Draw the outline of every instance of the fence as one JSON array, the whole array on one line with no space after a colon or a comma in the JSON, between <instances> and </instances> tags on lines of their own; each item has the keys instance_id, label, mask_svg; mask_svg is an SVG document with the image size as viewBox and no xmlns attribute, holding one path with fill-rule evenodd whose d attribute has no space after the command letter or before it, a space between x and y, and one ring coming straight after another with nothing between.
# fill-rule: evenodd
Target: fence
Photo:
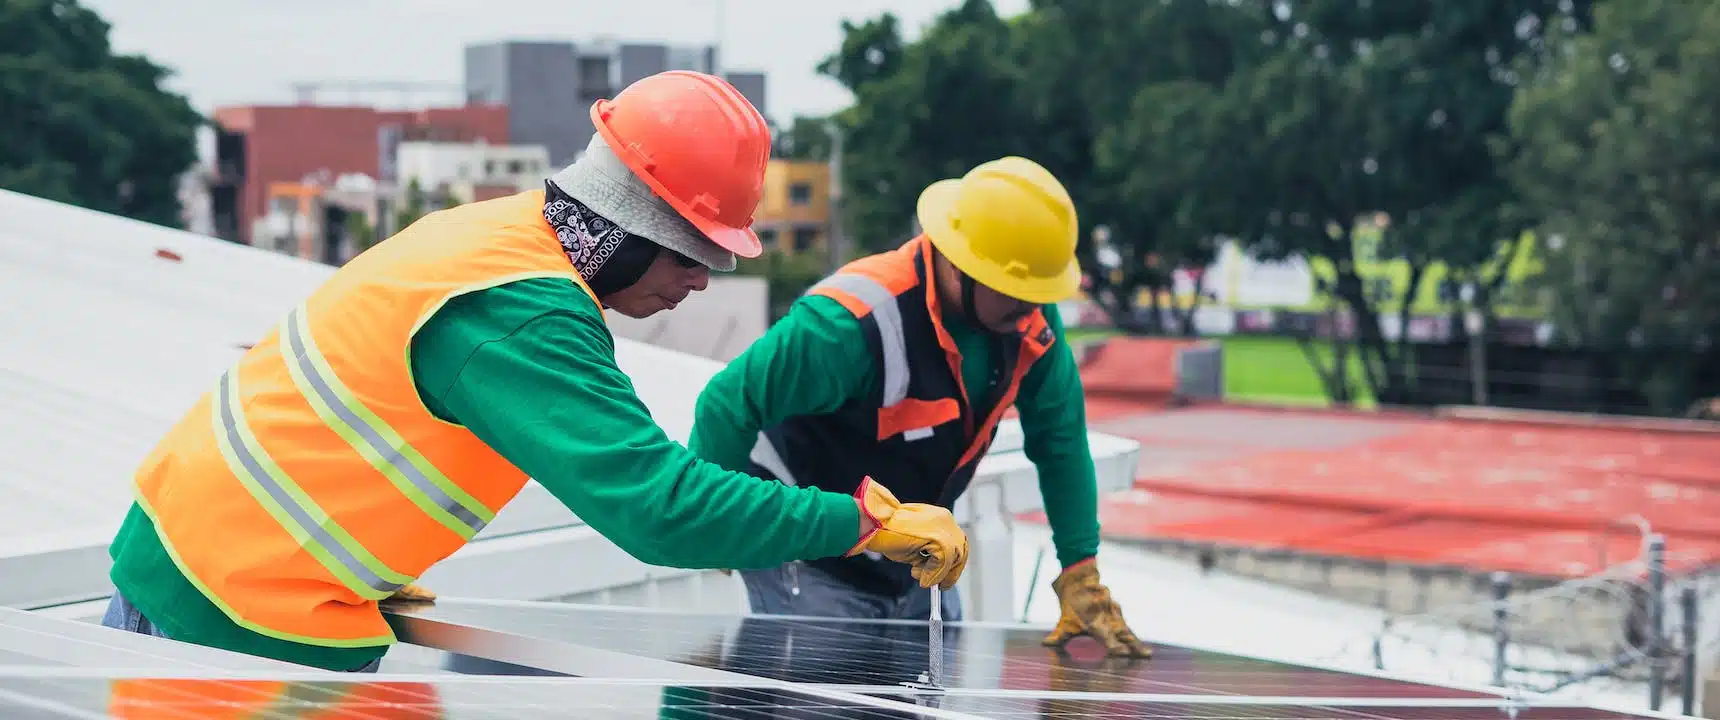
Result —
<instances>
[{"instance_id":1,"label":"fence","mask_svg":"<svg viewBox=\"0 0 1720 720\"><path fill-rule=\"evenodd\" d=\"M1378 629L1355 641L1365 644L1375 669L1440 674L1449 680L1482 683L1540 693L1560 693L1578 688L1620 694L1645 691L1650 709L1660 710L1674 690L1682 713L1695 714L1705 661L1720 649L1712 621L1705 632L1700 607L1713 601L1712 575L1669 576L1667 547L1662 535L1646 532L1642 555L1595 575L1557 583L1496 573L1485 576L1487 598L1416 612L1387 614ZM1353 658L1357 649L1352 642L1340 654Z\"/></svg>"}]
</instances>

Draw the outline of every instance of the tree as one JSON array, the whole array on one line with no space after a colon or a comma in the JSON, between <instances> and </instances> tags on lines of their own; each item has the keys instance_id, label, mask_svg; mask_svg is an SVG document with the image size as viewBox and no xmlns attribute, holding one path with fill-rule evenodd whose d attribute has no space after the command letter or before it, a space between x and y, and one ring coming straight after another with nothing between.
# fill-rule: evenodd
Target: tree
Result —
<instances>
[{"instance_id":1,"label":"tree","mask_svg":"<svg viewBox=\"0 0 1720 720\"><path fill-rule=\"evenodd\" d=\"M1204 189L1248 199L1223 228L1243 240L1249 251L1264 258L1298 254L1321 262L1319 289L1339 303L1354 326L1363 374L1375 397L1386 403L1413 402L1414 382L1405 333L1388 343L1379 311L1381 301L1398 301L1403 321L1431 263L1443 262L1471 274L1501 255L1501 246L1518 241L1491 144L1505 132L1505 112L1515 92L1514 64L1534 56L1546 26L1567 17L1581 18L1589 3L1569 0L1456 0L1384 3L1355 0L1316 0L1296 5L1260 0L1238 4L1267 25L1263 37L1273 54L1226 85L1220 115L1237 134L1230 139L1255 167L1238 175L1246 185ZM1405 264L1410 285L1401 297L1377 297L1358 271L1364 252ZM1346 344L1339 343L1332 368L1318 367L1335 402L1349 399ZM1363 223L1380 212L1389 218L1375 244L1357 233Z\"/></svg>"},{"instance_id":2,"label":"tree","mask_svg":"<svg viewBox=\"0 0 1720 720\"><path fill-rule=\"evenodd\" d=\"M822 117L796 116L788 128L773 128L772 157L782 159L821 162L828 162L833 148L831 119Z\"/></svg>"},{"instance_id":3,"label":"tree","mask_svg":"<svg viewBox=\"0 0 1720 720\"><path fill-rule=\"evenodd\" d=\"M1188 192L1204 183L1217 188L1231 183L1221 177L1228 166L1217 161L1229 145L1208 109L1211 91L1259 56L1258 24L1223 1L1193 0L1147 3L1134 0L1039 0L1018 25L1026 90L1044 163L1070 187L1084 221L1080 253L1091 287L1091 296L1125 329L1163 333L1160 295L1173 289L1172 274L1177 268L1203 269L1214 260L1218 244L1206 215L1228 202L1228 195ZM1176 313L1180 332L1191 335L1200 293L1197 285L1194 303ZM1151 304L1142 323L1136 324L1135 297L1144 289ZM1092 230L1102 225L1109 252L1101 252Z\"/></svg>"},{"instance_id":4,"label":"tree","mask_svg":"<svg viewBox=\"0 0 1720 720\"><path fill-rule=\"evenodd\" d=\"M1713 342L1720 334L1720 143L1713 122L1720 114L1720 5L1700 0L1639 0L1606 4L1598 10L1593 35L1566 33L1553 59L1516 98L1509 116L1516 150L1510 155L1509 176L1540 236L1548 238L1543 279L1562 340L1613 353L1623 377L1638 387L1656 413L1678 413L1698 395L1697 372L1718 361Z\"/></svg>"},{"instance_id":5,"label":"tree","mask_svg":"<svg viewBox=\"0 0 1720 720\"><path fill-rule=\"evenodd\" d=\"M835 116L846 147L843 157L847 233L864 252L893 248L912 236L914 210L920 191L937 180L960 176L979 163L1014 154L1033 157L1032 145L1025 142L1028 126L1025 112L1009 101L1020 90L1020 67L1013 61L1010 28L984 0L969 0L939 17L914 44L903 44L894 17L889 14L860 25L844 23L845 39L840 50L822 63L819 71L843 83L856 97L855 103Z\"/></svg>"},{"instance_id":6,"label":"tree","mask_svg":"<svg viewBox=\"0 0 1720 720\"><path fill-rule=\"evenodd\" d=\"M182 227L177 179L196 161L195 132L204 121L184 97L161 88L169 71L141 56L115 55L108 41L109 24L74 0L0 0L0 187L172 227Z\"/></svg>"}]
</instances>

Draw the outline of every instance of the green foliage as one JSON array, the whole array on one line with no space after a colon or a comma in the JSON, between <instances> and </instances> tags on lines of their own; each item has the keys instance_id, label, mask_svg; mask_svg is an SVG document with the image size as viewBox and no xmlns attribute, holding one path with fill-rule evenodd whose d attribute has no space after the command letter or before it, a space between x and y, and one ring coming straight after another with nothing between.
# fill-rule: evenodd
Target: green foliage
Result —
<instances>
[{"instance_id":1,"label":"green foliage","mask_svg":"<svg viewBox=\"0 0 1720 720\"><path fill-rule=\"evenodd\" d=\"M1509 118L1520 144L1511 160L1510 177L1522 197L1523 210L1540 224L1543 235L1560 239L1547 254L1543 286L1554 296L1554 316L1565 340L1616 353L1626 377L1640 387L1656 412L1676 412L1692 401L1699 371L1718 360L1712 342L1720 333L1720 140L1714 121L1720 114L1720 5L1702 0L1637 0L1607 4L1598 11L1594 34L1565 33L1554 61L1517 97Z\"/></svg>"},{"instance_id":2,"label":"green foliage","mask_svg":"<svg viewBox=\"0 0 1720 720\"><path fill-rule=\"evenodd\" d=\"M736 274L766 278L771 323L781 319L795 300L827 273L824 258L812 253L796 253L778 249L770 249L759 257L737 261Z\"/></svg>"},{"instance_id":3,"label":"green foliage","mask_svg":"<svg viewBox=\"0 0 1720 720\"><path fill-rule=\"evenodd\" d=\"M829 161L833 148L831 120L824 117L796 116L788 128L773 128L772 158L824 162Z\"/></svg>"},{"instance_id":4,"label":"green foliage","mask_svg":"<svg viewBox=\"0 0 1720 720\"><path fill-rule=\"evenodd\" d=\"M847 232L863 251L890 249L911 237L914 207L920 192L934 181L959 176L975 165L1010 154L1024 154L1022 131L1030 126L1023 106L1008 101L1020 87L1022 70L1012 59L1014 44L1009 28L984 0L969 0L938 18L916 44L903 44L895 18L889 14L861 25L844 24L846 37L840 50L820 65L820 71L845 84L858 100L835 117L847 144L843 159Z\"/></svg>"},{"instance_id":5,"label":"green foliage","mask_svg":"<svg viewBox=\"0 0 1720 720\"><path fill-rule=\"evenodd\" d=\"M1131 331L1164 332L1156 305L1175 269L1206 266L1227 238L1258 259L1304 258L1316 277L1319 307L1351 316L1355 339L1303 350L1334 401L1417 402L1416 372L1406 334L1388 341L1386 325L1408 326L1412 312L1555 314L1573 339L1584 343L1709 349L1720 324L1716 234L1720 210L1720 139L1710 126L1720 114L1719 6L1694 0L1606 4L1595 36L1595 0L1158 0L1034 0L1025 14L1001 19L985 0L965 0L908 42L892 15L844 27L844 43L818 68L853 91L856 103L834 116L843 133L846 227L865 251L894 247L911 233L915 200L924 186L1005 154L1026 156L1053 170L1077 201L1090 295ZM1680 360L1685 371L1639 374L1668 408L1704 360ZM1176 308L1186 333L1195 307ZM1529 280L1545 268L1547 293ZM1136 296L1156 304L1137 315Z\"/></svg>"},{"instance_id":6,"label":"green foliage","mask_svg":"<svg viewBox=\"0 0 1720 720\"><path fill-rule=\"evenodd\" d=\"M178 177L196 161L195 132L203 120L184 98L161 88L169 71L141 57L114 54L108 42L108 23L73 0L0 0L0 187L172 227L181 227Z\"/></svg>"}]
</instances>

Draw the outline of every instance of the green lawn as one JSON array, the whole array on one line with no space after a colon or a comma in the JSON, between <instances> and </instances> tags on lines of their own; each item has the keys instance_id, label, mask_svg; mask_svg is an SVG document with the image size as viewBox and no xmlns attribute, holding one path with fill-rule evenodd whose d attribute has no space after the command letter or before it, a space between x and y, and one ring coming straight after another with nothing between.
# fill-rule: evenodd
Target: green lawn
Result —
<instances>
[{"instance_id":1,"label":"green lawn","mask_svg":"<svg viewBox=\"0 0 1720 720\"><path fill-rule=\"evenodd\" d=\"M1225 397L1240 401L1299 406L1329 406L1320 380L1294 339L1276 337L1234 336L1217 338L1223 347ZM1117 334L1114 329L1098 327L1067 328L1066 335L1070 343L1098 339ZM1359 407L1373 407L1357 357L1352 351L1349 368L1354 388L1360 393ZM1332 353L1330 343L1315 342L1315 351L1323 363L1331 363Z\"/></svg>"},{"instance_id":2,"label":"green lawn","mask_svg":"<svg viewBox=\"0 0 1720 720\"><path fill-rule=\"evenodd\" d=\"M1286 404L1323 406L1329 404L1319 377L1294 339L1275 337L1235 336L1222 338L1225 385L1225 393L1228 398L1245 401ZM1372 398L1368 396L1365 378L1356 356L1352 351L1349 367L1352 387L1360 391L1359 406L1373 406ZM1332 358L1331 346L1324 342L1315 342L1315 351L1322 363L1329 364Z\"/></svg>"}]
</instances>

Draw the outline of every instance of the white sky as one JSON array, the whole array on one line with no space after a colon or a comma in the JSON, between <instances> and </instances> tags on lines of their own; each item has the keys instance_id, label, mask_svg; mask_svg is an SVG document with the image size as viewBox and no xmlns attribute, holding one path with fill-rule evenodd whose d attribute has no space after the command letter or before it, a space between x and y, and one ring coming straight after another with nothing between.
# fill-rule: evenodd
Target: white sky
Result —
<instances>
[{"instance_id":1,"label":"white sky","mask_svg":"<svg viewBox=\"0 0 1720 720\"><path fill-rule=\"evenodd\" d=\"M285 3L260 0L82 0L113 25L111 40L120 52L140 52L177 71L170 87L187 95L199 110L208 111L217 106L292 102L294 81L370 80L462 83L464 45L508 39L587 39L605 34L625 40L712 44L720 39L727 69L767 72L767 114L784 123L796 114L821 114L847 105L852 99L838 84L815 74L814 66L840 44L840 19L863 20L888 10L897 13L909 37L957 0L299 0ZM1026 10L1028 0L992 0L1005 16ZM323 102L344 102L352 96L330 91L318 98Z\"/></svg>"}]
</instances>

